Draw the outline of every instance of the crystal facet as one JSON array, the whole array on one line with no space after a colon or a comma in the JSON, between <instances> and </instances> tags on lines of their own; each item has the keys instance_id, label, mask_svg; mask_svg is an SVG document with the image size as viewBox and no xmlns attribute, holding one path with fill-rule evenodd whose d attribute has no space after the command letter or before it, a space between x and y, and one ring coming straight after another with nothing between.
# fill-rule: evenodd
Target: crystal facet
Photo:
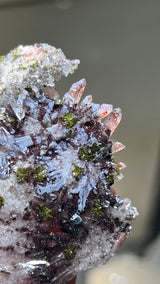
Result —
<instances>
[{"instance_id":1,"label":"crystal facet","mask_svg":"<svg viewBox=\"0 0 160 284\"><path fill-rule=\"evenodd\" d=\"M104 124L106 127L106 128L110 130L110 136L111 136L117 127L121 120L122 116L121 109L119 108L115 108L117 109L114 109L112 113L108 116L104 122Z\"/></svg>"},{"instance_id":2,"label":"crystal facet","mask_svg":"<svg viewBox=\"0 0 160 284\"><path fill-rule=\"evenodd\" d=\"M113 154L124 149L125 147L126 146L119 142L113 142L112 147L112 152Z\"/></svg>"},{"instance_id":3,"label":"crystal facet","mask_svg":"<svg viewBox=\"0 0 160 284\"><path fill-rule=\"evenodd\" d=\"M99 109L96 113L96 115L100 117L102 120L104 118L112 111L113 107L112 105L106 104L102 104Z\"/></svg>"},{"instance_id":4,"label":"crystal facet","mask_svg":"<svg viewBox=\"0 0 160 284\"><path fill-rule=\"evenodd\" d=\"M69 104L71 106L78 104L83 93L86 86L86 80L84 79L81 80L73 84L70 89L69 92L64 95L63 101L65 104Z\"/></svg>"}]
</instances>

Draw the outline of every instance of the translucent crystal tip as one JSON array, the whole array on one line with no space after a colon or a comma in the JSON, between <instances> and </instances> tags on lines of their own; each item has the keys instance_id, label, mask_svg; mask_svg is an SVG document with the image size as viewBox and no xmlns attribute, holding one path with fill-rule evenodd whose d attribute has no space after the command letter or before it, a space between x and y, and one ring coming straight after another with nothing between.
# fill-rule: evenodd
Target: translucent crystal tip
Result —
<instances>
[{"instance_id":1,"label":"translucent crystal tip","mask_svg":"<svg viewBox=\"0 0 160 284\"><path fill-rule=\"evenodd\" d=\"M108 116L104 122L104 124L108 130L109 129L111 131L110 136L111 136L120 122L122 117L121 109L120 108L116 108L116 110L115 108L109 116Z\"/></svg>"}]
</instances>

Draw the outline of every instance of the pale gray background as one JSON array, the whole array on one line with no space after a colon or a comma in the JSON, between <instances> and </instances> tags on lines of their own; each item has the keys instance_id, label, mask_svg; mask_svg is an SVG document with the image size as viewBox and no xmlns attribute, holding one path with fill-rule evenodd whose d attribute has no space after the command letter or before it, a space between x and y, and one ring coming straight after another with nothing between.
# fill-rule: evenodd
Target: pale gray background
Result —
<instances>
[{"instance_id":1,"label":"pale gray background","mask_svg":"<svg viewBox=\"0 0 160 284\"><path fill-rule=\"evenodd\" d=\"M68 78L64 78L61 83L57 86L62 95L71 85L75 81L85 77L88 83L85 94L92 94L95 102L112 104L116 107L122 107L123 119L113 137L127 145L126 150L116 155L116 159L126 162L128 168L124 170L125 178L114 186L122 197L130 197L140 214L134 226L133 233L125 246L136 246L141 247L152 234L152 221L153 211L156 207L156 203L158 191L158 166L159 158L158 154L160 127L160 15L160 1L136 0L102 0L28 1L12 1L0 1L0 54L3 55L13 48L20 44L31 44L37 42L46 42L62 49L68 58L79 58L82 62L77 72Z\"/></svg>"}]
</instances>

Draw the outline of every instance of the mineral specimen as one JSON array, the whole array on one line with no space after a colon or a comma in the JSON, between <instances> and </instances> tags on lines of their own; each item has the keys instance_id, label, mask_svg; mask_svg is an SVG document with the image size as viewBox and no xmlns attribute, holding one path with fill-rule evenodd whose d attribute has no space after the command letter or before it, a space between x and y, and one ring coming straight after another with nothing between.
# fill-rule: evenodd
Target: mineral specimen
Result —
<instances>
[{"instance_id":1,"label":"mineral specimen","mask_svg":"<svg viewBox=\"0 0 160 284\"><path fill-rule=\"evenodd\" d=\"M119 108L112 110L112 106L105 104L101 105L92 103L92 97L88 96L79 104L86 84L85 78L75 83L60 101L54 82L60 79L62 75L67 76L78 67L79 60L67 60L62 51L46 44L36 44L32 46L19 46L6 55L0 58L0 283L31 283L52 283L65 284L80 271L104 264L117 250L125 240L132 227L132 222L138 214L136 208L131 206L131 201L127 199L121 200L112 187L113 181L122 177L120 171L126 165L114 161L113 154L125 147L120 143L112 141L110 137L121 120L121 112Z\"/></svg>"}]
</instances>

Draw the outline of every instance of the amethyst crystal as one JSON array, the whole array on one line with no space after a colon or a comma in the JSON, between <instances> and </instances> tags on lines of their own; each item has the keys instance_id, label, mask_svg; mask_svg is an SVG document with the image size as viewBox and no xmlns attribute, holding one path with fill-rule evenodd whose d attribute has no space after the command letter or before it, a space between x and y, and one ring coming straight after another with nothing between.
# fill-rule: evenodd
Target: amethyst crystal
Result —
<instances>
[{"instance_id":1,"label":"amethyst crystal","mask_svg":"<svg viewBox=\"0 0 160 284\"><path fill-rule=\"evenodd\" d=\"M117 250L126 238L132 227L132 223L137 215L137 209L131 206L131 201L127 199L121 200L112 187L114 180L122 177L120 170L126 166L122 163L115 162L112 154L124 148L121 143L113 141L109 138L122 118L120 109L112 110L112 106L105 104L101 105L92 103L92 97L88 96L79 103L86 84L84 79L72 85L70 89L60 101L54 82L59 80L62 75L67 76L77 68L80 60L67 60L62 51L46 44L36 44L32 46L20 46L13 50L8 55L0 57L0 213L0 283L66 283L80 271L104 264ZM105 118L104 122L100 121Z\"/></svg>"}]
</instances>

